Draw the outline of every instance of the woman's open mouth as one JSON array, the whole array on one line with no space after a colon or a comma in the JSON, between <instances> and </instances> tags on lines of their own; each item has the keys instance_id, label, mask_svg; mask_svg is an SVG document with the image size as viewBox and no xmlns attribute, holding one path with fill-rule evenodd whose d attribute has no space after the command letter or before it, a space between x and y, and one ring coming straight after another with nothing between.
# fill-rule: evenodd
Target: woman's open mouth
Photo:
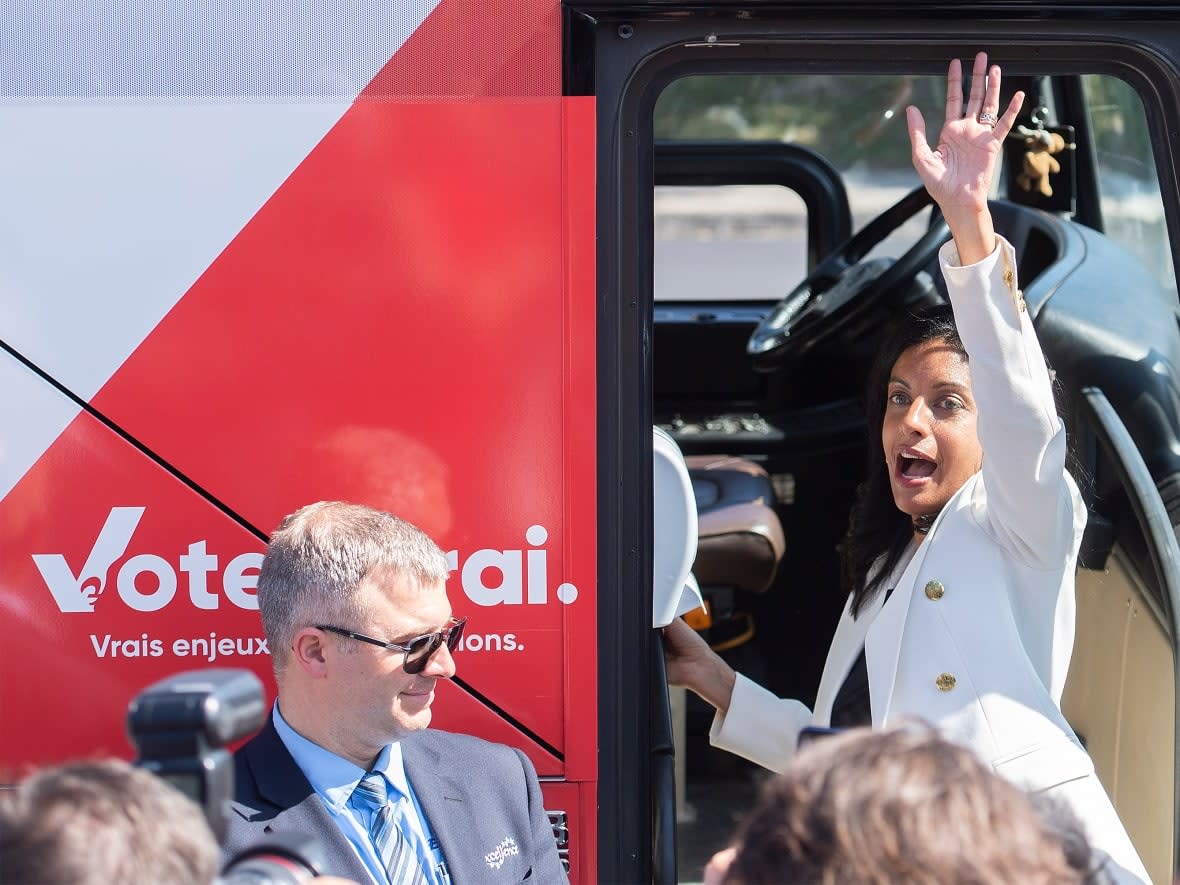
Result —
<instances>
[{"instance_id":1,"label":"woman's open mouth","mask_svg":"<svg viewBox=\"0 0 1180 885\"><path fill-rule=\"evenodd\" d=\"M935 461L917 452L911 451L907 453L899 453L896 463L896 475L899 481L906 485L917 485L930 478L937 469L937 465Z\"/></svg>"}]
</instances>

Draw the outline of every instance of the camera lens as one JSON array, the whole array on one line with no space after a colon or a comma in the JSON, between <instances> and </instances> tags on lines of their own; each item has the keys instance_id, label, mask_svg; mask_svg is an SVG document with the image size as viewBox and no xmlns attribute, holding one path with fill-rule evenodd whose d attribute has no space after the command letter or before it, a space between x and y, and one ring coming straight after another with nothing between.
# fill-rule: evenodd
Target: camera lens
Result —
<instances>
[{"instance_id":1,"label":"camera lens","mask_svg":"<svg viewBox=\"0 0 1180 885\"><path fill-rule=\"evenodd\" d=\"M266 841L252 846L234 856L225 867L215 885L298 885L309 881L318 875L324 864L323 848L317 837L310 835L298 835L282 833L271 833Z\"/></svg>"},{"instance_id":2,"label":"camera lens","mask_svg":"<svg viewBox=\"0 0 1180 885\"><path fill-rule=\"evenodd\" d=\"M310 881L315 875L314 871L305 864L279 854L256 854L249 857L232 862L230 866L218 879L216 885L299 885Z\"/></svg>"}]
</instances>

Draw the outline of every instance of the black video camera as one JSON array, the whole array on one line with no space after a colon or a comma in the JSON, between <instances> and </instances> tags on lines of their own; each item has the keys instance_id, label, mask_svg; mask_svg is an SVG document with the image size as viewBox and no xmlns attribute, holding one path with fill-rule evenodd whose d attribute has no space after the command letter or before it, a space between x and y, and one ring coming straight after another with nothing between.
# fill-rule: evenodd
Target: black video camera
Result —
<instances>
[{"instance_id":1,"label":"black video camera","mask_svg":"<svg viewBox=\"0 0 1180 885\"><path fill-rule=\"evenodd\" d=\"M127 715L127 730L138 755L135 764L167 781L202 807L210 826L219 841L224 838L234 793L233 759L226 746L259 730L267 714L263 684L251 671L240 669L209 669L181 673L152 684L131 700ZM291 838L277 836L230 859L216 885L297 885L308 881L320 872L322 850L314 836Z\"/></svg>"}]
</instances>

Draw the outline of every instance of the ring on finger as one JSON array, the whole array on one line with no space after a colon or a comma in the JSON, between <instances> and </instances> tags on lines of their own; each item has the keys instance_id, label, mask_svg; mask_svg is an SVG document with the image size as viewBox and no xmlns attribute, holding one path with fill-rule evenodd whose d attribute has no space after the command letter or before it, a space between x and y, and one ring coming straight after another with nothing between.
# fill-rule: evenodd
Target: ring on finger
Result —
<instances>
[{"instance_id":1,"label":"ring on finger","mask_svg":"<svg viewBox=\"0 0 1180 885\"><path fill-rule=\"evenodd\" d=\"M985 111L981 111L977 116L977 122L983 125L986 125L994 129L998 121L996 116L989 112Z\"/></svg>"}]
</instances>

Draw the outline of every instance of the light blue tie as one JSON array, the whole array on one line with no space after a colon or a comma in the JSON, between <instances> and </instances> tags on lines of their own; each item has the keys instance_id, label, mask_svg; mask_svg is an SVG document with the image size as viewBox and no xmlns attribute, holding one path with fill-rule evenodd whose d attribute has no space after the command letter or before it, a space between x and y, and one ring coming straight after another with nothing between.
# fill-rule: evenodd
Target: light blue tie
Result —
<instances>
[{"instance_id":1,"label":"light blue tie","mask_svg":"<svg viewBox=\"0 0 1180 885\"><path fill-rule=\"evenodd\" d=\"M381 772L369 772L358 784L353 794L359 801L377 810L373 817L370 831L375 847L388 874L391 885L426 885L426 879L413 847L402 832L395 819L395 805L397 797L390 803L386 779Z\"/></svg>"}]
</instances>

